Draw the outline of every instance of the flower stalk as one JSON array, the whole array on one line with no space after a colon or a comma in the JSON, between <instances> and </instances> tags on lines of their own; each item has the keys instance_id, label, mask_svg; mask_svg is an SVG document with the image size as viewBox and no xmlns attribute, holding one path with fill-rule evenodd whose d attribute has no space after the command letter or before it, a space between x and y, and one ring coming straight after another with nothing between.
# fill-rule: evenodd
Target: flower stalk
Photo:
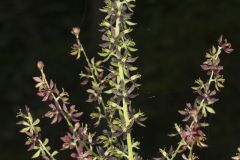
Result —
<instances>
[{"instance_id":1,"label":"flower stalk","mask_svg":"<svg viewBox=\"0 0 240 160\"><path fill-rule=\"evenodd\" d=\"M39 61L37 65L39 70L40 70L41 76L37 77L33 77L33 79L36 83L36 88L38 88L38 90L37 95L43 98L42 101L46 102L50 102L49 107L52 109L46 113L45 116L52 119L52 124L61 122L62 118L65 120L69 128L69 131L65 137L60 139L64 142L63 146L63 150L67 149L71 149L75 148L77 154L73 153L70 155L74 158L82 157L84 153L88 157L90 157L95 154L92 149L92 139L94 135L87 132L88 129L87 126L80 125L79 120L83 113L78 111L75 106L76 105L70 105L69 100L68 102L69 97L68 93L64 91L64 88L61 93L57 88L57 87L51 79L49 83L44 72L44 67L43 62ZM67 145L71 143L71 146ZM83 152L82 150L87 150ZM85 137L86 138L81 138L81 137ZM89 138L91 139L87 139L87 137Z\"/></svg>"},{"instance_id":2,"label":"flower stalk","mask_svg":"<svg viewBox=\"0 0 240 160\"><path fill-rule=\"evenodd\" d=\"M218 41L218 46L217 48L213 46L206 55L207 60L201 65L202 69L207 72L207 75L209 75L209 79L205 83L203 80L199 79L194 82L196 86L192 87L197 96L193 104L187 103L186 108L178 113L186 117L183 120L185 128L179 127L181 125L175 124L176 131L177 129L177 133L172 136L179 135L181 139L176 149L170 153L166 153L165 150L160 150L164 158L168 160L174 160L177 155L181 153L184 160L194 160L199 158L195 155L193 150L195 146L202 148L208 146L203 142L207 139L202 129L208 126L204 119L208 116L208 113L215 114L215 110L211 107L218 99L214 98L215 94L221 90L224 86L223 84L225 80L220 72L224 69L220 64L220 54L223 52L230 54L233 50L230 43L225 39L221 36ZM184 155L187 150L188 152L188 156Z\"/></svg>"}]
</instances>

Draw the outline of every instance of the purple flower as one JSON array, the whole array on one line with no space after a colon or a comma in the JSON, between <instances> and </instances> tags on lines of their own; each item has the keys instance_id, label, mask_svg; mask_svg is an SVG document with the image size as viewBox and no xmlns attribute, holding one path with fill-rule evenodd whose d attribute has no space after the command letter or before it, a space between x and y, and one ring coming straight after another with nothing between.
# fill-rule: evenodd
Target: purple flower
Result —
<instances>
[{"instance_id":1,"label":"purple flower","mask_svg":"<svg viewBox=\"0 0 240 160\"><path fill-rule=\"evenodd\" d=\"M92 156L91 151L84 151L84 149L82 145L78 147L77 148L77 153L73 153L72 152L71 157L76 159L79 160L92 160Z\"/></svg>"},{"instance_id":2,"label":"purple flower","mask_svg":"<svg viewBox=\"0 0 240 160\"><path fill-rule=\"evenodd\" d=\"M56 86L52 80L50 80L50 83L48 87L48 85L41 76L39 77L33 77L33 80L38 83L34 86L37 88L38 88L38 90L37 95L43 98L42 101L52 100L53 99L53 95L51 94L55 93L58 94L59 92Z\"/></svg>"},{"instance_id":3,"label":"purple flower","mask_svg":"<svg viewBox=\"0 0 240 160\"><path fill-rule=\"evenodd\" d=\"M208 88L210 87L208 83L206 83L205 85L204 83L204 88L202 90L198 90L196 91L199 95L198 100L202 101L203 99L205 103L210 104L214 103L215 102L219 100L215 98L212 96L216 95L216 91L214 90L212 91Z\"/></svg>"},{"instance_id":4,"label":"purple flower","mask_svg":"<svg viewBox=\"0 0 240 160\"><path fill-rule=\"evenodd\" d=\"M202 69L209 72L206 73L209 75L213 72L215 74L219 74L221 70L222 71L223 70L223 66L219 65L220 64L220 60L218 57L217 60L213 61L210 59L206 59L208 60L204 62L201 66Z\"/></svg>"},{"instance_id":5,"label":"purple flower","mask_svg":"<svg viewBox=\"0 0 240 160\"><path fill-rule=\"evenodd\" d=\"M45 117L51 118L52 120L51 124L53 124L57 122L59 122L57 123L61 122L62 118L61 112L59 110L56 105L53 104L50 104L49 106L51 109L51 111L48 111L45 115Z\"/></svg>"},{"instance_id":6,"label":"purple flower","mask_svg":"<svg viewBox=\"0 0 240 160\"><path fill-rule=\"evenodd\" d=\"M185 122L189 120L191 118L195 120L197 119L198 115L198 111L195 107L194 109L190 103L185 104L188 106L183 110L180 110L179 113L184 116L186 117L182 120Z\"/></svg>"},{"instance_id":7,"label":"purple flower","mask_svg":"<svg viewBox=\"0 0 240 160\"><path fill-rule=\"evenodd\" d=\"M71 149L72 149L76 146L74 142L74 139L71 133L67 132L67 134L62 137L59 138L64 142L62 146L62 150Z\"/></svg>"},{"instance_id":8,"label":"purple flower","mask_svg":"<svg viewBox=\"0 0 240 160\"><path fill-rule=\"evenodd\" d=\"M202 143L201 141L205 139L205 135L202 131L198 123L193 123L191 126L187 125L186 124L185 129L180 132L181 137L184 138L186 145L188 145L192 144L196 142L197 143L199 147L207 147L207 145Z\"/></svg>"},{"instance_id":9,"label":"purple flower","mask_svg":"<svg viewBox=\"0 0 240 160\"><path fill-rule=\"evenodd\" d=\"M235 50L232 48L231 47L231 43L228 43L227 39L222 37L224 36L222 35L221 35L218 41L219 47L220 45L223 49L225 53L230 54Z\"/></svg>"},{"instance_id":10,"label":"purple flower","mask_svg":"<svg viewBox=\"0 0 240 160\"><path fill-rule=\"evenodd\" d=\"M64 103L63 105L63 109L64 111L73 122L78 122L80 117L82 116L83 112L78 112L78 110L74 109L77 107L75 105L71 105L69 109L67 107Z\"/></svg>"}]
</instances>

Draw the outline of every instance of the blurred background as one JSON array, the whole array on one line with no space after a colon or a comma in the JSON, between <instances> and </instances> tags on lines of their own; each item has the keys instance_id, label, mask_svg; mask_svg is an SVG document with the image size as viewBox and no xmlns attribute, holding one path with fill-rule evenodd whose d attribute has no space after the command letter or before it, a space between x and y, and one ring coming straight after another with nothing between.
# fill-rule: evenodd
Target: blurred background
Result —
<instances>
[{"instance_id":1,"label":"blurred background","mask_svg":"<svg viewBox=\"0 0 240 160\"><path fill-rule=\"evenodd\" d=\"M173 126L174 122L180 121L180 117L176 111L184 108L186 102L192 102L194 96L190 88L194 80L206 76L199 66L204 59L205 52L213 45L221 34L225 35L236 50L231 56L223 55L224 73L226 80L225 88L220 96L220 100L214 107L217 113L209 119L211 126L207 131L209 148L199 152L202 160L211 160L215 159L222 160L230 159L240 144L240 106L239 102L240 94L240 56L239 52L240 46L240 0L137 0L137 5L134 20L138 23L132 35L137 44L139 59L137 63L143 76L141 81L143 85L140 91L141 95L136 100L135 105L147 114L146 128L135 127L134 135L141 141L141 154L146 160L158 155L158 148L168 146L177 140L166 135L174 131ZM46 104L41 103L35 92L34 83L31 77L39 74L36 65L37 60L44 60L46 67L46 71L49 77L56 81L59 87L64 87L70 94L72 103L81 106L80 110L85 111L84 122L91 122L87 115L94 109L92 105L84 102L87 97L84 87L80 86L79 74L85 61L75 61L73 57L69 56L70 47L74 40L70 32L72 26L81 26L81 39L84 46L90 56L97 56L100 40L99 28L98 24L103 16L97 9L103 5L101 0L23 0L0 0L0 90L1 94L0 139L0 160L29 160L32 153L27 152L24 143L25 137L18 132L19 128L16 124L15 116L19 108L29 105L35 116L42 116L48 109ZM48 120L42 119L45 136L52 138L50 142L59 148L56 136L62 136L66 130L58 126L48 126Z\"/></svg>"}]
</instances>

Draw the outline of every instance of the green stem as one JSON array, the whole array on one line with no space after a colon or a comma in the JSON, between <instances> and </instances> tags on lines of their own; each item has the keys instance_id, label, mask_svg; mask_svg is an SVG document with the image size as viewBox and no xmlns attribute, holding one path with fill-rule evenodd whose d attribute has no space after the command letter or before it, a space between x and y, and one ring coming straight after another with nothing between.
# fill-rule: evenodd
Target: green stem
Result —
<instances>
[{"instance_id":1,"label":"green stem","mask_svg":"<svg viewBox=\"0 0 240 160\"><path fill-rule=\"evenodd\" d=\"M78 44L81 48L81 52L82 51L84 56L89 68L90 68L91 74L93 79L95 83L98 83L96 77L92 68L92 66L86 53L81 43L79 38L76 37L76 40ZM106 106L103 99L102 95L99 95L99 99L102 106L102 107L104 114L105 116L106 114L106 108L105 110ZM107 117L106 115L105 117Z\"/></svg>"},{"instance_id":2,"label":"green stem","mask_svg":"<svg viewBox=\"0 0 240 160\"><path fill-rule=\"evenodd\" d=\"M41 140L38 140L39 144L40 142L41 147L47 154L51 160L56 160L47 149Z\"/></svg>"},{"instance_id":3,"label":"green stem","mask_svg":"<svg viewBox=\"0 0 240 160\"><path fill-rule=\"evenodd\" d=\"M134 160L132 145L132 142L131 133L128 132L127 135L127 140L128 150L128 154L129 160ZM129 120L128 111L127 104L125 98L123 98L123 106L124 118L126 123L126 127L128 126L130 122Z\"/></svg>"},{"instance_id":4,"label":"green stem","mask_svg":"<svg viewBox=\"0 0 240 160\"><path fill-rule=\"evenodd\" d=\"M192 144L191 145L191 146L189 150L188 160L192 160L193 150L194 143Z\"/></svg>"},{"instance_id":5,"label":"green stem","mask_svg":"<svg viewBox=\"0 0 240 160\"><path fill-rule=\"evenodd\" d=\"M85 58L87 62L89 68L91 72L93 80L96 82L98 81L96 79L95 76L93 69L94 69L91 64L87 55L82 45L83 44L81 44L79 39L77 39L77 43L80 45L81 49L81 51L82 51Z\"/></svg>"},{"instance_id":6,"label":"green stem","mask_svg":"<svg viewBox=\"0 0 240 160\"><path fill-rule=\"evenodd\" d=\"M130 123L129 115L127 114L129 114L128 111L128 105L126 101L126 99L124 96L122 100L123 106L123 113L126 127L125 125L126 129ZM127 135L127 140L128 152L128 156L129 160L134 160L133 150L132 143L131 133L128 132ZM124 83L125 81L124 75L123 71L123 67L122 64L119 63L118 66L119 70L119 74L120 78Z\"/></svg>"},{"instance_id":7,"label":"green stem","mask_svg":"<svg viewBox=\"0 0 240 160\"><path fill-rule=\"evenodd\" d=\"M171 157L172 158L168 160L173 160L177 155L183 144L181 144L185 141L184 140L183 138L179 143L177 149L176 149Z\"/></svg>"}]
</instances>

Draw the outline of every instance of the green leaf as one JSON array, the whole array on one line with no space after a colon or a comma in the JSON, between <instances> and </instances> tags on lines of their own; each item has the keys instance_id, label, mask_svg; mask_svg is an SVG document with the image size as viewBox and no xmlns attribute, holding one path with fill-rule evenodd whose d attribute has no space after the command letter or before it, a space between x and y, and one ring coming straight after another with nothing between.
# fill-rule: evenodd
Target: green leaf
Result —
<instances>
[{"instance_id":1,"label":"green leaf","mask_svg":"<svg viewBox=\"0 0 240 160\"><path fill-rule=\"evenodd\" d=\"M103 57L105 57L109 55L109 53L105 52L99 52L98 54Z\"/></svg>"},{"instance_id":2,"label":"green leaf","mask_svg":"<svg viewBox=\"0 0 240 160\"><path fill-rule=\"evenodd\" d=\"M79 49L76 51L74 51L70 53L71 55L76 56L76 59L79 59L81 55L81 50Z\"/></svg>"},{"instance_id":3,"label":"green leaf","mask_svg":"<svg viewBox=\"0 0 240 160\"><path fill-rule=\"evenodd\" d=\"M129 26L133 26L137 24L138 23L136 23L129 21L125 21Z\"/></svg>"},{"instance_id":4,"label":"green leaf","mask_svg":"<svg viewBox=\"0 0 240 160\"><path fill-rule=\"evenodd\" d=\"M25 132L29 131L30 127L27 127L20 130L21 133L27 133Z\"/></svg>"},{"instance_id":5,"label":"green leaf","mask_svg":"<svg viewBox=\"0 0 240 160\"><path fill-rule=\"evenodd\" d=\"M31 125L27 122L25 121L21 121L16 124L20 125L29 126Z\"/></svg>"},{"instance_id":6,"label":"green leaf","mask_svg":"<svg viewBox=\"0 0 240 160\"><path fill-rule=\"evenodd\" d=\"M165 157L168 155L166 151L162 149L160 149L161 154Z\"/></svg>"},{"instance_id":7,"label":"green leaf","mask_svg":"<svg viewBox=\"0 0 240 160\"><path fill-rule=\"evenodd\" d=\"M39 124L40 122L40 120L38 119L36 119L33 124L33 126L35 126Z\"/></svg>"},{"instance_id":8,"label":"green leaf","mask_svg":"<svg viewBox=\"0 0 240 160\"><path fill-rule=\"evenodd\" d=\"M133 31L133 29L129 29L131 28L124 30L123 33L126 34L127 34Z\"/></svg>"},{"instance_id":9,"label":"green leaf","mask_svg":"<svg viewBox=\"0 0 240 160\"><path fill-rule=\"evenodd\" d=\"M96 92L94 90L90 89L88 89L87 92L88 93L94 94Z\"/></svg>"},{"instance_id":10,"label":"green leaf","mask_svg":"<svg viewBox=\"0 0 240 160\"><path fill-rule=\"evenodd\" d=\"M43 145L47 146L46 145L48 144L49 140L50 139L46 138L43 143Z\"/></svg>"},{"instance_id":11,"label":"green leaf","mask_svg":"<svg viewBox=\"0 0 240 160\"><path fill-rule=\"evenodd\" d=\"M213 108L209 107L206 107L206 110L210 113L215 114L216 113Z\"/></svg>"},{"instance_id":12,"label":"green leaf","mask_svg":"<svg viewBox=\"0 0 240 160\"><path fill-rule=\"evenodd\" d=\"M133 143L132 146L133 148L140 149L139 147L140 143L140 142L137 141Z\"/></svg>"},{"instance_id":13,"label":"green leaf","mask_svg":"<svg viewBox=\"0 0 240 160\"><path fill-rule=\"evenodd\" d=\"M202 109L202 113L205 118L207 116L206 107L203 107Z\"/></svg>"},{"instance_id":14,"label":"green leaf","mask_svg":"<svg viewBox=\"0 0 240 160\"><path fill-rule=\"evenodd\" d=\"M110 106L114 108L119 108L117 109L122 110L122 107L115 103L111 101L109 101L106 103Z\"/></svg>"},{"instance_id":15,"label":"green leaf","mask_svg":"<svg viewBox=\"0 0 240 160\"><path fill-rule=\"evenodd\" d=\"M108 11L108 9L106 8L102 8L98 10L102 11L100 12L107 13Z\"/></svg>"},{"instance_id":16,"label":"green leaf","mask_svg":"<svg viewBox=\"0 0 240 160\"><path fill-rule=\"evenodd\" d=\"M31 157L34 159L39 157L41 152L41 150L39 150Z\"/></svg>"},{"instance_id":17,"label":"green leaf","mask_svg":"<svg viewBox=\"0 0 240 160\"><path fill-rule=\"evenodd\" d=\"M98 140L105 140L109 139L105 136L102 135L98 137Z\"/></svg>"},{"instance_id":18,"label":"green leaf","mask_svg":"<svg viewBox=\"0 0 240 160\"><path fill-rule=\"evenodd\" d=\"M176 130L177 130L178 133L182 132L181 131L181 129L177 123L174 124Z\"/></svg>"},{"instance_id":19,"label":"green leaf","mask_svg":"<svg viewBox=\"0 0 240 160\"><path fill-rule=\"evenodd\" d=\"M137 48L129 47L128 46L128 50L132 52L136 52L138 49Z\"/></svg>"},{"instance_id":20,"label":"green leaf","mask_svg":"<svg viewBox=\"0 0 240 160\"><path fill-rule=\"evenodd\" d=\"M59 153L58 151L54 151L52 154L53 157Z\"/></svg>"},{"instance_id":21,"label":"green leaf","mask_svg":"<svg viewBox=\"0 0 240 160\"><path fill-rule=\"evenodd\" d=\"M41 130L41 128L39 127L34 127L34 129L36 132L40 132Z\"/></svg>"},{"instance_id":22,"label":"green leaf","mask_svg":"<svg viewBox=\"0 0 240 160\"><path fill-rule=\"evenodd\" d=\"M50 151L51 149L50 145L49 147L48 145L46 148L47 151Z\"/></svg>"},{"instance_id":23,"label":"green leaf","mask_svg":"<svg viewBox=\"0 0 240 160\"><path fill-rule=\"evenodd\" d=\"M210 125L207 123L201 123L199 124L203 127L208 127Z\"/></svg>"},{"instance_id":24,"label":"green leaf","mask_svg":"<svg viewBox=\"0 0 240 160\"><path fill-rule=\"evenodd\" d=\"M118 36L120 32L120 26L119 25L120 21L118 17L116 21L115 33L115 37L117 37Z\"/></svg>"},{"instance_id":25,"label":"green leaf","mask_svg":"<svg viewBox=\"0 0 240 160\"><path fill-rule=\"evenodd\" d=\"M135 71L139 68L137 67L133 67L133 66L128 69L131 71Z\"/></svg>"},{"instance_id":26,"label":"green leaf","mask_svg":"<svg viewBox=\"0 0 240 160\"><path fill-rule=\"evenodd\" d=\"M109 90L105 91L104 92L104 93L109 94L113 93L112 92L112 89Z\"/></svg>"},{"instance_id":27,"label":"green leaf","mask_svg":"<svg viewBox=\"0 0 240 160\"><path fill-rule=\"evenodd\" d=\"M137 74L133 76L129 79L133 81L142 77L141 76L140 74Z\"/></svg>"},{"instance_id":28,"label":"green leaf","mask_svg":"<svg viewBox=\"0 0 240 160\"><path fill-rule=\"evenodd\" d=\"M212 47L212 54L215 54L217 51L215 47L213 45Z\"/></svg>"},{"instance_id":29,"label":"green leaf","mask_svg":"<svg viewBox=\"0 0 240 160\"><path fill-rule=\"evenodd\" d=\"M100 26L105 27L110 27L111 26L109 22L105 21L104 20L101 24L100 22Z\"/></svg>"}]
</instances>

